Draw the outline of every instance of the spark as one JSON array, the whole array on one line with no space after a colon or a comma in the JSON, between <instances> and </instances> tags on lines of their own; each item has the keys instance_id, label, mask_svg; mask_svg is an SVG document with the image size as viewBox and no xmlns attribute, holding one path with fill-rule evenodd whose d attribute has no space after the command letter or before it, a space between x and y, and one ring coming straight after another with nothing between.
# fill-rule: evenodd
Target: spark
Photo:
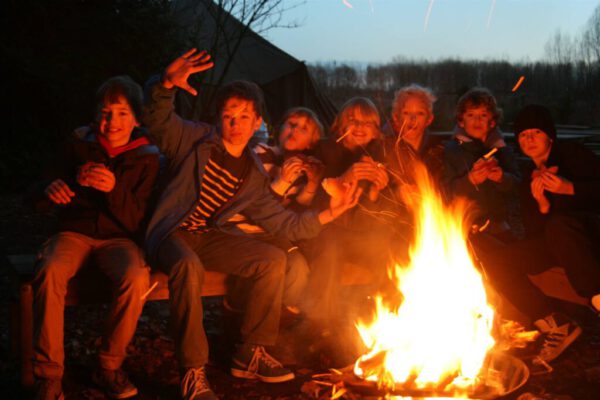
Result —
<instances>
[{"instance_id":1,"label":"spark","mask_svg":"<svg viewBox=\"0 0 600 400\"><path fill-rule=\"evenodd\" d=\"M347 0L342 0L343 4L347 7L351 9L353 9L353 7L351 3Z\"/></svg>"},{"instance_id":2,"label":"spark","mask_svg":"<svg viewBox=\"0 0 600 400\"><path fill-rule=\"evenodd\" d=\"M495 10L496 0L492 0L492 2L488 16L487 23L487 29L489 29L494 11Z\"/></svg>"},{"instance_id":3,"label":"spark","mask_svg":"<svg viewBox=\"0 0 600 400\"><path fill-rule=\"evenodd\" d=\"M521 76L516 83L512 89L512 92L514 92L520 87L523 82L525 78L525 76Z\"/></svg>"},{"instance_id":4,"label":"spark","mask_svg":"<svg viewBox=\"0 0 600 400\"><path fill-rule=\"evenodd\" d=\"M372 14L374 14L374 11L373 0L369 0L369 2Z\"/></svg>"},{"instance_id":5,"label":"spark","mask_svg":"<svg viewBox=\"0 0 600 400\"><path fill-rule=\"evenodd\" d=\"M429 3L425 18L424 25L424 31L427 31L429 20L429 19L433 5L435 0L429 0Z\"/></svg>"}]
</instances>

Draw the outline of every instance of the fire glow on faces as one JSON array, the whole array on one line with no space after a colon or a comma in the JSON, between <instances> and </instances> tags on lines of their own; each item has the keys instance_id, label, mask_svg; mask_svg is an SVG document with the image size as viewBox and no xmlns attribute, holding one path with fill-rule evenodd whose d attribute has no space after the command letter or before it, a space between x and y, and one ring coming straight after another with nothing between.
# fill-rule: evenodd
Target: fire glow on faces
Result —
<instances>
[{"instance_id":1,"label":"fire glow on faces","mask_svg":"<svg viewBox=\"0 0 600 400\"><path fill-rule=\"evenodd\" d=\"M551 149L552 144L552 140L544 131L537 129L528 129L518 133L518 139L519 145L524 154L534 160L538 160L547 159Z\"/></svg>"},{"instance_id":2,"label":"fire glow on faces","mask_svg":"<svg viewBox=\"0 0 600 400\"><path fill-rule=\"evenodd\" d=\"M478 140L485 141L490 130L496 126L493 115L486 106L480 106L476 107L467 107L465 111L462 115L459 122L459 126L463 128L468 136Z\"/></svg>"},{"instance_id":3,"label":"fire glow on faces","mask_svg":"<svg viewBox=\"0 0 600 400\"><path fill-rule=\"evenodd\" d=\"M354 148L365 146L377 137L379 128L377 123L372 119L360 112L360 109L355 108L345 124L343 131L344 138L343 143L344 146L349 149L356 149Z\"/></svg>"},{"instance_id":4,"label":"fire glow on faces","mask_svg":"<svg viewBox=\"0 0 600 400\"><path fill-rule=\"evenodd\" d=\"M420 99L416 97L408 97L401 108L398 113L393 115L395 125L400 129L402 137L408 140L418 140L424 135L425 129L433 122L433 116L430 112L426 104Z\"/></svg>"},{"instance_id":5,"label":"fire glow on faces","mask_svg":"<svg viewBox=\"0 0 600 400\"><path fill-rule=\"evenodd\" d=\"M301 151L310 148L314 140L316 126L310 119L305 116L299 115L291 115L284 123L280 131L279 142L283 149L289 151Z\"/></svg>"},{"instance_id":6,"label":"fire glow on faces","mask_svg":"<svg viewBox=\"0 0 600 400\"><path fill-rule=\"evenodd\" d=\"M128 143L133 129L139 125L134 113L126 99L122 96L119 96L116 102L108 104L106 101L99 111L98 118L98 125L100 134L106 138L110 144L114 147L122 146Z\"/></svg>"},{"instance_id":7,"label":"fire glow on faces","mask_svg":"<svg viewBox=\"0 0 600 400\"><path fill-rule=\"evenodd\" d=\"M256 113L253 101L234 97L225 101L220 117L223 141L226 149L232 156L237 156L241 155L243 150L246 146L256 130L258 130L262 122L262 118Z\"/></svg>"}]
</instances>

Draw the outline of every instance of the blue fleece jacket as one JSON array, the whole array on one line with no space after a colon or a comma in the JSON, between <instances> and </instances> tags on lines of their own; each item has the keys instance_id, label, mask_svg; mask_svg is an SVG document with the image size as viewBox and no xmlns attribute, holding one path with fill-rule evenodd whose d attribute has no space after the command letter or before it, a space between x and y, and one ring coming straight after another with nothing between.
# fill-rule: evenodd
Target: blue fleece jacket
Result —
<instances>
[{"instance_id":1,"label":"blue fleece jacket","mask_svg":"<svg viewBox=\"0 0 600 400\"><path fill-rule=\"evenodd\" d=\"M174 110L175 89L166 89L157 81L152 86L145 106L143 120L161 150L169 160L168 170L169 180L164 188L149 224L146 236L146 250L151 261L155 260L157 250L161 242L183 222L192 213L198 202L205 167L213 147L225 152L221 136L215 127L206 123L183 120ZM245 150L251 165L238 191L232 199L221 208L210 222L211 227L227 233L245 235L235 224L227 222L233 215L240 213L253 222L273 234L285 237L293 241L313 237L317 235L321 227L316 210L299 214L285 209L271 193L269 189L269 179L256 155L248 146Z\"/></svg>"}]
</instances>

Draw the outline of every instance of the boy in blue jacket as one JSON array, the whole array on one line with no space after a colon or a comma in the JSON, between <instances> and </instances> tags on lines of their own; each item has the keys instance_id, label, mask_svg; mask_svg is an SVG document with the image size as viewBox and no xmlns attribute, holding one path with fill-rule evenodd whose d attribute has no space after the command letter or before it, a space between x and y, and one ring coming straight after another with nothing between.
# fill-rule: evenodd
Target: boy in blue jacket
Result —
<instances>
[{"instance_id":1,"label":"boy in blue jacket","mask_svg":"<svg viewBox=\"0 0 600 400\"><path fill-rule=\"evenodd\" d=\"M192 49L172 62L165 70L160 80L153 84L145 111L145 121L169 161L170 179L160 198L146 235L146 246L152 261L169 275L171 326L175 341L176 353L182 373L181 398L198 400L217 399L207 382L204 367L208 360L208 345L202 322L201 291L205 269L223 272L249 278L253 281L241 328L242 341L237 348L233 358L231 372L236 377L261 380L265 382L283 382L294 378L294 374L266 352L265 346L274 345L278 334L287 255L279 248L246 235L234 223L228 222L233 215L240 213L267 231L294 240L315 236L322 225L331 221L356 204L361 191L354 185L348 186L343 196L332 200L328 209L320 212L310 211L300 214L285 209L270 192L269 181L261 162L248 146L249 140L262 123L263 95L257 85L246 81L232 82L221 88L217 96L218 126L183 119L175 113L173 102L177 87L196 95L196 90L187 83L189 75L212 68L209 54Z\"/></svg>"}]
</instances>

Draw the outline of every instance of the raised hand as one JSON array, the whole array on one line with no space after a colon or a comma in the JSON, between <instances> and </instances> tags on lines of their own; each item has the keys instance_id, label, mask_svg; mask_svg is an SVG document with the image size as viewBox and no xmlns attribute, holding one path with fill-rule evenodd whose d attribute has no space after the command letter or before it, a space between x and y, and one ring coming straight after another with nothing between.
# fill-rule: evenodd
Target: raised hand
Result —
<instances>
[{"instance_id":1,"label":"raised hand","mask_svg":"<svg viewBox=\"0 0 600 400\"><path fill-rule=\"evenodd\" d=\"M198 52L198 51L195 47L173 61L164 71L161 82L164 87L171 90L175 86L187 91L196 97L197 92L188 82L189 75L211 69L214 65L210 58L212 57L205 51Z\"/></svg>"},{"instance_id":2,"label":"raised hand","mask_svg":"<svg viewBox=\"0 0 600 400\"><path fill-rule=\"evenodd\" d=\"M75 194L63 180L57 179L50 183L46 188L44 192L49 199L54 203L60 205L64 205L70 203Z\"/></svg>"}]
</instances>

